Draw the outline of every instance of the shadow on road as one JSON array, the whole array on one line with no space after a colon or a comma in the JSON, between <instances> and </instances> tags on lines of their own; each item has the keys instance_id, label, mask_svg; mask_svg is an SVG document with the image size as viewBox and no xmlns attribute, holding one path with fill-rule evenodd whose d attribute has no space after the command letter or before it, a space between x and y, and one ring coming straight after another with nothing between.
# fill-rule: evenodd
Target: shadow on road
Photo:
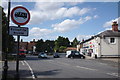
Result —
<instances>
[{"instance_id":1,"label":"shadow on road","mask_svg":"<svg viewBox=\"0 0 120 80\"><path fill-rule=\"evenodd\" d=\"M51 76L58 74L60 74L58 73L62 70L60 69L56 69L54 70L42 71L43 72L39 71L41 72L35 71L35 75L38 76L49 76L53 75Z\"/></svg>"},{"instance_id":2,"label":"shadow on road","mask_svg":"<svg viewBox=\"0 0 120 80\"><path fill-rule=\"evenodd\" d=\"M37 76L40 76L38 77L43 76L53 76L57 74L60 74L58 73L62 70L58 69L55 69L55 70L41 71L34 71L34 74L37 79ZM28 70L20 70L19 73L20 78L26 78L27 79L28 78L32 78L32 75L30 71ZM9 70L8 73L8 79L10 79L10 80L15 78L16 72L15 70Z\"/></svg>"}]
</instances>

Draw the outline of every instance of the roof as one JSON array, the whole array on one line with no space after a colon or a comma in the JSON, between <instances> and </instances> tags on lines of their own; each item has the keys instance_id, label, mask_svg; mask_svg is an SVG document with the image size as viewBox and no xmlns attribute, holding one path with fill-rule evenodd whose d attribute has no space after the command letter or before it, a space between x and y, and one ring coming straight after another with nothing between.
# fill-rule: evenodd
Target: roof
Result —
<instances>
[{"instance_id":1,"label":"roof","mask_svg":"<svg viewBox=\"0 0 120 80\"><path fill-rule=\"evenodd\" d=\"M107 30L105 31L100 33L100 34L93 36L90 38L80 43L81 44L82 44L91 40L95 38L93 37L120 37L120 30L118 31Z\"/></svg>"},{"instance_id":2,"label":"roof","mask_svg":"<svg viewBox=\"0 0 120 80\"><path fill-rule=\"evenodd\" d=\"M117 31L107 30L95 36L104 37L102 36L107 37L120 37L120 31Z\"/></svg>"},{"instance_id":3,"label":"roof","mask_svg":"<svg viewBox=\"0 0 120 80\"><path fill-rule=\"evenodd\" d=\"M77 50L77 48L73 47L68 47L64 50L66 51L71 50Z\"/></svg>"}]
</instances>

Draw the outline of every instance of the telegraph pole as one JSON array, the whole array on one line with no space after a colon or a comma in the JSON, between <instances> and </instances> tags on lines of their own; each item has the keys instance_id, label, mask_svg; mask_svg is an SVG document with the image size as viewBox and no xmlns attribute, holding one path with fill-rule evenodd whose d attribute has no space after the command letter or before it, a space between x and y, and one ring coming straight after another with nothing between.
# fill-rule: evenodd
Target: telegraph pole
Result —
<instances>
[{"instance_id":1,"label":"telegraph pole","mask_svg":"<svg viewBox=\"0 0 120 80\"><path fill-rule=\"evenodd\" d=\"M10 16L10 10L11 4L10 0L9 0L8 5L8 11L7 24L7 30L6 43L6 49L4 63L2 76L2 80L7 80L7 76L8 68L8 59L7 61L8 53L8 47L9 35L9 28Z\"/></svg>"}]
</instances>

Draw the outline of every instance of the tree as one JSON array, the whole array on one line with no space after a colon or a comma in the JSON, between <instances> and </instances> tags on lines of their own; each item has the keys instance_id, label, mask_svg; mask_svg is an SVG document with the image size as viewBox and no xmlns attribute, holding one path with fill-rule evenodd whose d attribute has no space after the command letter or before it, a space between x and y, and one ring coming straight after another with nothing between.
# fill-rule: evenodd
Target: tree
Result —
<instances>
[{"instance_id":1,"label":"tree","mask_svg":"<svg viewBox=\"0 0 120 80\"><path fill-rule=\"evenodd\" d=\"M6 15L4 12L2 7L0 5L0 10L2 10L2 50L3 52L7 52L6 46L7 47L8 45L8 52L13 52L14 50L14 49L15 43L14 45L15 41L15 40L13 36L12 35L8 35L8 32L7 21L8 23ZM7 41L7 42L6 43L6 41ZM9 44L6 44L7 43Z\"/></svg>"},{"instance_id":2,"label":"tree","mask_svg":"<svg viewBox=\"0 0 120 80\"><path fill-rule=\"evenodd\" d=\"M63 52L63 47L66 48L69 46L70 46L70 42L68 38L66 38L59 36L55 42L55 45L54 50L60 52L58 51Z\"/></svg>"},{"instance_id":3,"label":"tree","mask_svg":"<svg viewBox=\"0 0 120 80\"><path fill-rule=\"evenodd\" d=\"M78 43L79 45L79 40L78 42L77 38L75 38L72 43L72 47L77 47Z\"/></svg>"},{"instance_id":4,"label":"tree","mask_svg":"<svg viewBox=\"0 0 120 80\"><path fill-rule=\"evenodd\" d=\"M64 43L66 47L69 47L70 46L70 42L68 38L65 38Z\"/></svg>"},{"instance_id":5,"label":"tree","mask_svg":"<svg viewBox=\"0 0 120 80\"><path fill-rule=\"evenodd\" d=\"M36 46L36 51L39 52L43 52L44 51L43 48L44 41L41 39L39 40L38 40L35 46Z\"/></svg>"},{"instance_id":6,"label":"tree","mask_svg":"<svg viewBox=\"0 0 120 80\"><path fill-rule=\"evenodd\" d=\"M60 52L64 52L64 50L68 47L63 46L62 45L59 49Z\"/></svg>"},{"instance_id":7,"label":"tree","mask_svg":"<svg viewBox=\"0 0 120 80\"><path fill-rule=\"evenodd\" d=\"M54 49L54 41L46 40L44 43L43 39L39 39L41 40L38 40L35 46L36 46L36 51L39 52L45 52L50 53L48 52L53 52L54 51L53 47Z\"/></svg>"},{"instance_id":8,"label":"tree","mask_svg":"<svg viewBox=\"0 0 120 80\"><path fill-rule=\"evenodd\" d=\"M49 54L49 52L53 52L54 51L53 47L54 49L54 41L47 40L44 42L45 52L46 50Z\"/></svg>"},{"instance_id":9,"label":"tree","mask_svg":"<svg viewBox=\"0 0 120 80\"><path fill-rule=\"evenodd\" d=\"M57 41L55 41L55 44L54 51L57 52L59 51L59 45Z\"/></svg>"}]
</instances>

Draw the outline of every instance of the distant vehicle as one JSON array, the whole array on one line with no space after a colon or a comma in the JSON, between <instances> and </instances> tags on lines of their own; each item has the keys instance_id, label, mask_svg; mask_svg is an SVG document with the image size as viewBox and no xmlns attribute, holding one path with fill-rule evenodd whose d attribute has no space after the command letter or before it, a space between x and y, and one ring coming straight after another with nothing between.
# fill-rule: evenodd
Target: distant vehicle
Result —
<instances>
[{"instance_id":1,"label":"distant vehicle","mask_svg":"<svg viewBox=\"0 0 120 80\"><path fill-rule=\"evenodd\" d=\"M53 56L55 58L60 58L60 55L58 53L54 53Z\"/></svg>"},{"instance_id":2,"label":"distant vehicle","mask_svg":"<svg viewBox=\"0 0 120 80\"><path fill-rule=\"evenodd\" d=\"M42 52L38 54L38 58L47 58L47 54L43 52Z\"/></svg>"},{"instance_id":3,"label":"distant vehicle","mask_svg":"<svg viewBox=\"0 0 120 80\"><path fill-rule=\"evenodd\" d=\"M19 49L19 57L26 57L26 55L27 51L23 49Z\"/></svg>"},{"instance_id":4,"label":"distant vehicle","mask_svg":"<svg viewBox=\"0 0 120 80\"><path fill-rule=\"evenodd\" d=\"M32 55L33 53L33 51L27 51L29 52L27 53Z\"/></svg>"},{"instance_id":5,"label":"distant vehicle","mask_svg":"<svg viewBox=\"0 0 120 80\"><path fill-rule=\"evenodd\" d=\"M66 57L69 58L81 58L85 59L85 56L79 52L77 51L67 51L66 53Z\"/></svg>"}]
</instances>

